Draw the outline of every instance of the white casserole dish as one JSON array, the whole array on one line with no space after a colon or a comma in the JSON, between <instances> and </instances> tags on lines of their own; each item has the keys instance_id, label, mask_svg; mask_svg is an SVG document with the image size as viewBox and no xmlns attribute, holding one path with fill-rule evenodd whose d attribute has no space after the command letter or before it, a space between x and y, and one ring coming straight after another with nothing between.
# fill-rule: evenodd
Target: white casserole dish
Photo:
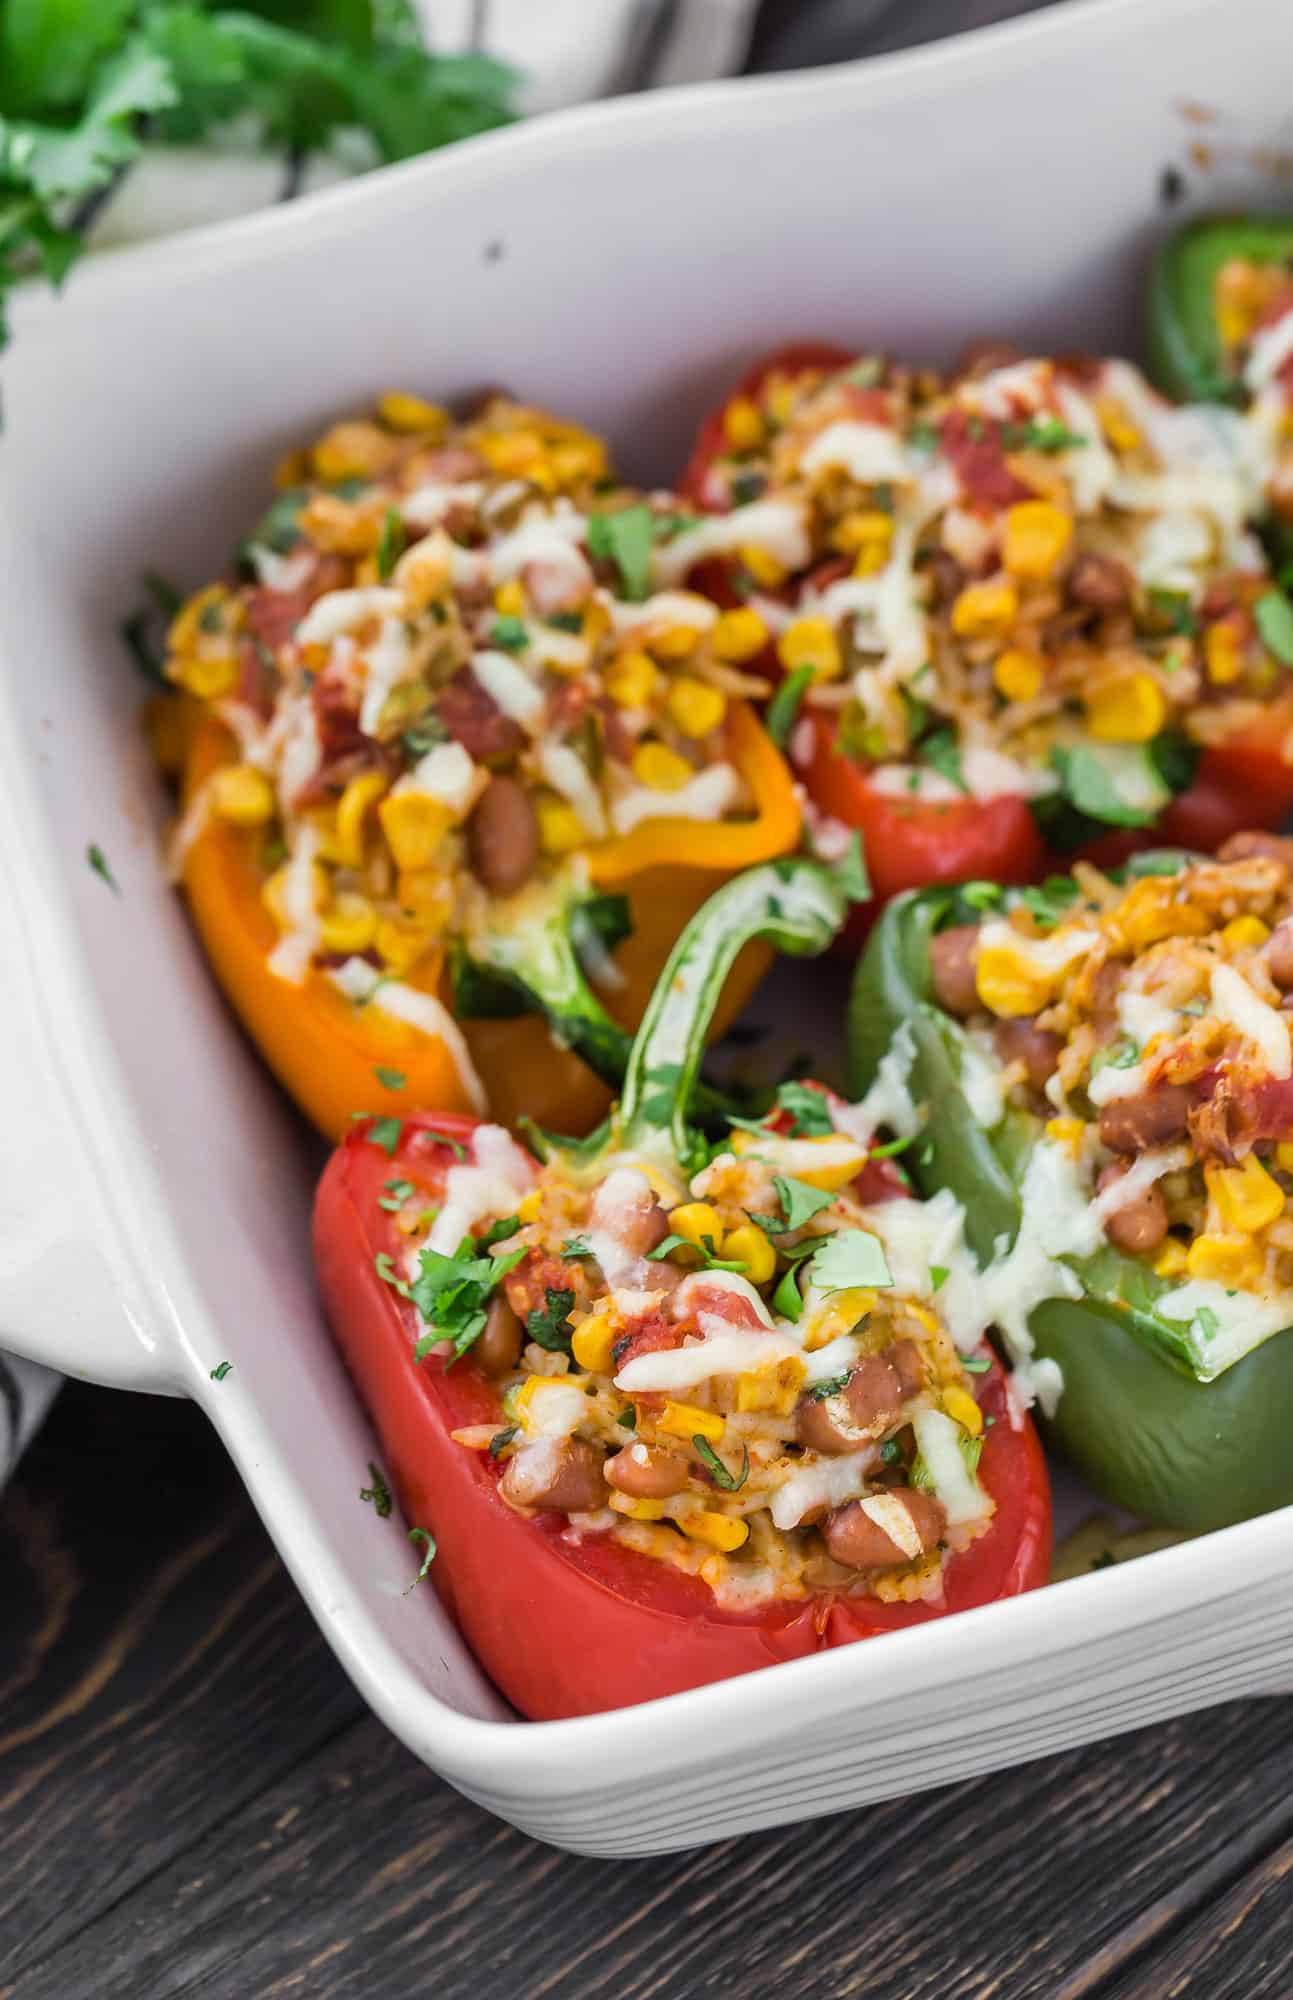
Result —
<instances>
[{"instance_id":1,"label":"white casserole dish","mask_svg":"<svg viewBox=\"0 0 1293 2000\"><path fill-rule=\"evenodd\" d=\"M277 452L387 383L448 396L499 379L611 433L629 471L660 475L676 464L693 420L743 358L785 336L853 338L937 358L979 331L1055 346L1136 347L1132 307L1166 169L1201 135L1181 107L1202 102L1222 115L1204 131L1226 176L1192 177L1201 202L1257 193L1245 148L1278 148L1291 123L1286 12L1275 0L1077 0L1039 18L866 66L621 102L561 116L369 179L310 203L109 260L76 275L65 303L25 300L5 367L0 654L0 854L11 902L0 988L0 1065L10 1138L0 1176L0 1326L5 1344L76 1375L197 1397L219 1429L328 1638L369 1701L414 1751L465 1792L539 1837L591 1853L643 1854L912 1791L1287 1681L1293 1660L1292 1510L1001 1606L610 1716L538 1725L517 1722L491 1691L428 1588L406 1595L411 1545L355 1498L375 1447L315 1307L306 1252L306 1213L318 1156L227 1018L157 861L160 800L135 728L138 689L114 636L145 566L198 582L256 512ZM85 864L88 843L101 844L122 887L120 901Z\"/></svg>"}]
</instances>

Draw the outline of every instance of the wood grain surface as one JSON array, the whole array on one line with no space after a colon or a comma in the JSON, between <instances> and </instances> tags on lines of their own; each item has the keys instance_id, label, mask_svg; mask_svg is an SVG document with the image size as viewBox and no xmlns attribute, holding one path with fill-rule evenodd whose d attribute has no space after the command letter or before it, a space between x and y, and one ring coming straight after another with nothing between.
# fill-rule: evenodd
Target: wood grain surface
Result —
<instances>
[{"instance_id":1,"label":"wood grain surface","mask_svg":"<svg viewBox=\"0 0 1293 2000\"><path fill-rule=\"evenodd\" d=\"M1293 1981L1293 1702L1238 1704L975 1783L665 1859L614 1863L562 1856L491 1819L423 1769L369 1716L320 1640L217 1442L191 1407L70 1388L0 1510L0 2000L252 2000L287 1994L313 2000L543 2000L543 1996L681 2000L765 1993L786 2000L1289 2000Z\"/></svg>"}]
</instances>

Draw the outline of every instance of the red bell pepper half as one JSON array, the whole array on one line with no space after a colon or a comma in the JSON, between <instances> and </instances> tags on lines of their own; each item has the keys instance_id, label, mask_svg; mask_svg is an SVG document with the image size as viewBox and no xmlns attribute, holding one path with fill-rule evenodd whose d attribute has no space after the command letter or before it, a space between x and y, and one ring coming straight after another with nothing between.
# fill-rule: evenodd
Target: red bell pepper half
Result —
<instances>
[{"instance_id":1,"label":"red bell pepper half","mask_svg":"<svg viewBox=\"0 0 1293 2000\"><path fill-rule=\"evenodd\" d=\"M435 1337L401 1279L410 1242L399 1223L421 1205L440 1209L454 1168L473 1158L479 1121L427 1112L403 1120L358 1123L327 1166L315 1203L314 1246L323 1298L340 1346L375 1422L389 1474L406 1521L436 1538L433 1583L489 1676L522 1714L535 1719L566 1717L630 1705L1017 1594L1044 1581L1050 1553L1050 1504L1046 1467L1032 1425L1011 1409L1001 1365L986 1347L970 1358L965 1379L985 1421L976 1476L995 1507L984 1531L943 1561L941 1595L901 1603L837 1587L723 1609L708 1582L621 1540L612 1513L593 1528L556 1510L518 1508L506 1495L506 1466L492 1450L468 1448L452 1434L515 1434L515 1372L507 1411L504 1384L481 1366L470 1343L458 1358L425 1350ZM824 950L844 914L844 894L827 870L800 861L752 870L720 891L681 937L640 1032L620 1108L598 1154L584 1147L550 1155L584 1189L632 1157L693 1165L698 1153L684 1113L712 1004L736 950L755 933L799 954ZM667 1344L658 1310L637 1321L629 1340L635 1358ZM894 1189L894 1171L871 1158L860 1175L861 1193L871 1201ZM785 1144L786 1116L777 1113L745 1146ZM766 1341L756 1311L738 1301L730 1326ZM730 1449L718 1473L737 1485ZM829 1095L804 1086L823 1108ZM638 1410L661 1405L648 1394Z\"/></svg>"}]
</instances>

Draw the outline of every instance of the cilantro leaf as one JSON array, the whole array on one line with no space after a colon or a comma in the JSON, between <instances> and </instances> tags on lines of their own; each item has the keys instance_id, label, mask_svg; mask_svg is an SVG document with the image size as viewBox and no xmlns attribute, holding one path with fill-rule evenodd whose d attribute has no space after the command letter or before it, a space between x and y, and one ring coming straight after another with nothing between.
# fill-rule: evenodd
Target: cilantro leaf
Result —
<instances>
[{"instance_id":1,"label":"cilantro leaf","mask_svg":"<svg viewBox=\"0 0 1293 2000\"><path fill-rule=\"evenodd\" d=\"M773 1294L772 1302L775 1313L795 1323L800 1319L803 1309L803 1300L799 1288L796 1270L792 1267L784 1273Z\"/></svg>"},{"instance_id":2,"label":"cilantro leaf","mask_svg":"<svg viewBox=\"0 0 1293 2000\"><path fill-rule=\"evenodd\" d=\"M402 1120L394 1117L378 1117L373 1119L365 1136L371 1142L387 1154L388 1158L392 1158L401 1138L403 1127Z\"/></svg>"},{"instance_id":3,"label":"cilantro leaf","mask_svg":"<svg viewBox=\"0 0 1293 2000\"><path fill-rule=\"evenodd\" d=\"M1044 412L1023 423L1004 423L1001 429L1002 442L1008 450L1030 449L1047 453L1057 453L1084 446L1087 441L1085 437L1072 431L1054 413Z\"/></svg>"},{"instance_id":4,"label":"cilantro leaf","mask_svg":"<svg viewBox=\"0 0 1293 2000\"><path fill-rule=\"evenodd\" d=\"M619 571L626 597L631 601L642 601L649 594L651 579L651 556L656 534L656 520L647 504L639 504L614 512L591 514L588 519L587 540L589 550L595 559L613 562Z\"/></svg>"},{"instance_id":5,"label":"cilantro leaf","mask_svg":"<svg viewBox=\"0 0 1293 2000\"><path fill-rule=\"evenodd\" d=\"M804 665L794 670L780 683L767 708L764 719L766 732L779 749L784 750L797 720L804 697L815 676L815 668L811 665Z\"/></svg>"},{"instance_id":6,"label":"cilantro leaf","mask_svg":"<svg viewBox=\"0 0 1293 2000\"><path fill-rule=\"evenodd\" d=\"M693 1446L712 1475L715 1485L724 1491L733 1492L743 1487L748 1478L750 1464L748 1446L743 1447L742 1469L739 1475L734 1475L718 1456L707 1440L701 1434L692 1437Z\"/></svg>"},{"instance_id":7,"label":"cilantro leaf","mask_svg":"<svg viewBox=\"0 0 1293 2000\"><path fill-rule=\"evenodd\" d=\"M969 793L961 762L961 754L955 731L949 727L935 730L915 748L914 754L917 761L940 774L963 793Z\"/></svg>"},{"instance_id":8,"label":"cilantro leaf","mask_svg":"<svg viewBox=\"0 0 1293 2000\"><path fill-rule=\"evenodd\" d=\"M378 1206L388 1212L395 1213L402 1207L404 1202L414 1191L414 1183L406 1179L392 1179L383 1184L384 1192L378 1199Z\"/></svg>"},{"instance_id":9,"label":"cilantro leaf","mask_svg":"<svg viewBox=\"0 0 1293 2000\"><path fill-rule=\"evenodd\" d=\"M838 1393L846 1387L850 1378L849 1371L842 1373L816 1384L806 1392L807 1400L822 1401Z\"/></svg>"},{"instance_id":10,"label":"cilantro leaf","mask_svg":"<svg viewBox=\"0 0 1293 2000\"><path fill-rule=\"evenodd\" d=\"M233 1364L225 1360L220 1362L217 1366L210 1370L210 1379L217 1382L223 1381L232 1370Z\"/></svg>"},{"instance_id":11,"label":"cilantro leaf","mask_svg":"<svg viewBox=\"0 0 1293 2000\"><path fill-rule=\"evenodd\" d=\"M529 632L524 620L516 615L503 615L495 619L490 631L490 637L496 647L515 653L523 651L529 643Z\"/></svg>"},{"instance_id":12,"label":"cilantro leaf","mask_svg":"<svg viewBox=\"0 0 1293 2000\"><path fill-rule=\"evenodd\" d=\"M946 1281L949 1275L949 1268L931 1264L929 1268L929 1277L931 1290L938 1291Z\"/></svg>"},{"instance_id":13,"label":"cilantro leaf","mask_svg":"<svg viewBox=\"0 0 1293 2000\"><path fill-rule=\"evenodd\" d=\"M831 1134L834 1128L825 1094L822 1090L796 1080L790 1080L779 1086L776 1095L777 1107L791 1119L791 1136L817 1137Z\"/></svg>"},{"instance_id":14,"label":"cilantro leaf","mask_svg":"<svg viewBox=\"0 0 1293 2000\"><path fill-rule=\"evenodd\" d=\"M883 1248L878 1238L863 1230L854 1228L840 1231L826 1238L822 1246L815 1254L808 1266L812 1282L818 1291L827 1292L855 1288L885 1288L894 1284Z\"/></svg>"},{"instance_id":15,"label":"cilantro leaf","mask_svg":"<svg viewBox=\"0 0 1293 2000\"><path fill-rule=\"evenodd\" d=\"M450 1134L435 1128L423 1127L421 1131L424 1138L451 1150L458 1161L465 1161L468 1151L462 1141Z\"/></svg>"},{"instance_id":16,"label":"cilantro leaf","mask_svg":"<svg viewBox=\"0 0 1293 2000\"><path fill-rule=\"evenodd\" d=\"M92 871L117 895L121 896L121 889L102 849L97 844L91 843L86 850L86 860Z\"/></svg>"},{"instance_id":17,"label":"cilantro leaf","mask_svg":"<svg viewBox=\"0 0 1293 2000\"><path fill-rule=\"evenodd\" d=\"M972 1374L981 1374L989 1372L992 1366L992 1362L989 1356L969 1355L959 1355L959 1359L964 1370Z\"/></svg>"},{"instance_id":18,"label":"cilantro leaf","mask_svg":"<svg viewBox=\"0 0 1293 2000\"><path fill-rule=\"evenodd\" d=\"M384 582L389 578L405 548L407 539L404 523L398 509L389 505L385 510L380 534L375 554L375 558L379 579Z\"/></svg>"},{"instance_id":19,"label":"cilantro leaf","mask_svg":"<svg viewBox=\"0 0 1293 2000\"><path fill-rule=\"evenodd\" d=\"M496 1432L491 1439L488 1448L490 1459L497 1460L504 1448L518 1435L519 1426L511 1425Z\"/></svg>"},{"instance_id":20,"label":"cilantro leaf","mask_svg":"<svg viewBox=\"0 0 1293 2000\"><path fill-rule=\"evenodd\" d=\"M1041 884L1025 888L1020 892L1019 901L1032 915L1040 929L1053 929L1060 921L1079 896L1078 884L1069 876L1053 875L1046 878Z\"/></svg>"},{"instance_id":21,"label":"cilantro leaf","mask_svg":"<svg viewBox=\"0 0 1293 2000\"><path fill-rule=\"evenodd\" d=\"M1277 591L1268 591L1254 605L1254 614L1262 640L1269 650L1284 664L1293 666L1293 606L1287 597Z\"/></svg>"},{"instance_id":22,"label":"cilantro leaf","mask_svg":"<svg viewBox=\"0 0 1293 2000\"><path fill-rule=\"evenodd\" d=\"M407 1080L405 1072L397 1069L379 1065L375 1067L374 1074L379 1082L386 1088L394 1091L404 1088Z\"/></svg>"},{"instance_id":23,"label":"cilantro leaf","mask_svg":"<svg viewBox=\"0 0 1293 2000\"><path fill-rule=\"evenodd\" d=\"M672 1232L646 1254L649 1261L660 1261L668 1257L678 1248L697 1254L701 1260L701 1268L742 1274L746 1269L745 1262L734 1260L724 1260L718 1257L711 1238L705 1235L698 1246L690 1239Z\"/></svg>"},{"instance_id":24,"label":"cilantro leaf","mask_svg":"<svg viewBox=\"0 0 1293 2000\"><path fill-rule=\"evenodd\" d=\"M420 1254L418 1275L407 1292L431 1331L415 1345L415 1359L421 1360L442 1339L453 1344L453 1360L465 1353L484 1330L491 1295L502 1278L527 1254L523 1248L497 1257L474 1255L479 1246L466 1236L453 1257L424 1246Z\"/></svg>"},{"instance_id":25,"label":"cilantro leaf","mask_svg":"<svg viewBox=\"0 0 1293 2000\"><path fill-rule=\"evenodd\" d=\"M545 1289L545 1306L530 1310L526 1317L526 1330L530 1339L546 1350L565 1352L570 1350L572 1329L569 1323L569 1315L575 1303L575 1292L563 1289Z\"/></svg>"},{"instance_id":26,"label":"cilantro leaf","mask_svg":"<svg viewBox=\"0 0 1293 2000\"><path fill-rule=\"evenodd\" d=\"M424 1545L425 1553L421 1566L404 1593L406 1595L421 1581L425 1578L437 1553L437 1542L430 1532L418 1527L408 1530L408 1540L416 1542L420 1541Z\"/></svg>"},{"instance_id":27,"label":"cilantro leaf","mask_svg":"<svg viewBox=\"0 0 1293 2000\"><path fill-rule=\"evenodd\" d=\"M835 1198L833 1194L790 1176L775 1176L773 1184L779 1200L784 1220L771 1225L778 1233L788 1233L800 1229L813 1217L832 1204Z\"/></svg>"},{"instance_id":28,"label":"cilantro leaf","mask_svg":"<svg viewBox=\"0 0 1293 2000\"><path fill-rule=\"evenodd\" d=\"M572 1259L587 1258L592 1258L595 1254L590 1243L586 1237L571 1237L562 1242L560 1255L564 1258Z\"/></svg>"},{"instance_id":29,"label":"cilantro leaf","mask_svg":"<svg viewBox=\"0 0 1293 2000\"><path fill-rule=\"evenodd\" d=\"M1147 591L1147 599L1153 611L1176 633L1182 636L1193 637L1198 633L1198 626L1188 594L1159 586L1150 586Z\"/></svg>"},{"instance_id":30,"label":"cilantro leaf","mask_svg":"<svg viewBox=\"0 0 1293 2000\"><path fill-rule=\"evenodd\" d=\"M360 1489L358 1497L365 1502L371 1503L379 1517L388 1518L392 1511L392 1496L385 1477L375 1463L369 1462L368 1468L372 1482L370 1487Z\"/></svg>"},{"instance_id":31,"label":"cilantro leaf","mask_svg":"<svg viewBox=\"0 0 1293 2000\"><path fill-rule=\"evenodd\" d=\"M1199 1308L1194 1315L1194 1322L1197 1326L1202 1337L1206 1340L1214 1339L1219 1327L1218 1316L1212 1308L1205 1306Z\"/></svg>"}]
</instances>

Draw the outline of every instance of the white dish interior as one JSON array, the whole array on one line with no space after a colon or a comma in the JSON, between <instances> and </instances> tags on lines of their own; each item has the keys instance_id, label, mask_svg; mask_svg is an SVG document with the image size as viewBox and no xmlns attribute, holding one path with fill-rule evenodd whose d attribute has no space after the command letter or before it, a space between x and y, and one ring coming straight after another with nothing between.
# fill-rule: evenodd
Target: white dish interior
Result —
<instances>
[{"instance_id":1,"label":"white dish interior","mask_svg":"<svg viewBox=\"0 0 1293 2000\"><path fill-rule=\"evenodd\" d=\"M936 1783L1287 1679L1293 1644L1286 1513L1024 1600L617 1715L563 1724L517 1725L477 1669L429 1590L403 1594L415 1563L398 1521L383 1524L356 1498L375 1448L313 1301L304 1227L319 1152L261 1073L210 982L157 859L161 802L135 725L139 690L115 633L146 567L197 584L260 510L276 455L386 385L447 397L498 380L610 433L628 472L653 478L677 467L694 420L743 360L782 337L833 337L938 360L980 332L1044 346L1138 349L1134 305L1148 245L1164 224L1163 171L1183 167L1201 204L1271 195L1252 149L1279 149L1290 125L1286 16L1274 0L1077 0L1034 20L867 66L608 105L560 117L371 179L311 203L110 260L73 278L66 303L26 302L5 367L0 847L15 909L0 979L1 1051L13 1146L0 1183L0 1320L6 1344L88 1378L195 1395L222 1432L291 1568L349 1672L403 1740L461 1787L540 1836L597 1852L648 1852ZM90 842L102 847L122 888L119 900L85 864ZM1195 173L1187 149L1205 137L1216 171Z\"/></svg>"}]
</instances>

